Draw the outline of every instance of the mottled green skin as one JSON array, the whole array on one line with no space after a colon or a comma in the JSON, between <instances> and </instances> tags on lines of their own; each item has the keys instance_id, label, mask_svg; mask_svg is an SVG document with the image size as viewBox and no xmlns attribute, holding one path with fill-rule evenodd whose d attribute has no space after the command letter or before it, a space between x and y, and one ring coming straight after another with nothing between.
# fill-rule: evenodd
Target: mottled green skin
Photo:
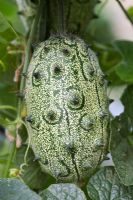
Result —
<instances>
[{"instance_id":1,"label":"mottled green skin","mask_svg":"<svg viewBox=\"0 0 133 200\"><path fill-rule=\"evenodd\" d=\"M27 113L30 118L27 123L29 134L31 138L31 144L36 156L40 158L40 163L43 170L49 173L59 181L79 181L92 174L105 155L108 143L108 127L109 121L107 99L105 88L105 83L103 78L103 74L99 66L96 55L85 44L82 40L76 37L61 36L59 37L52 37L39 45L32 58L28 71L26 86L25 90L26 94L25 97L27 109Z\"/></svg>"}]
</instances>

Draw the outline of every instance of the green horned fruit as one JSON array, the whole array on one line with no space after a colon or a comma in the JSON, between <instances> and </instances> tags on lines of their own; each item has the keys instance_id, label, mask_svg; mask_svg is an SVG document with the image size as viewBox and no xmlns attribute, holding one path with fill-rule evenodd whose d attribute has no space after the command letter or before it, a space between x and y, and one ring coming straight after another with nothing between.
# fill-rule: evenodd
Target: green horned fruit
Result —
<instances>
[{"instance_id":1,"label":"green horned fruit","mask_svg":"<svg viewBox=\"0 0 133 200\"><path fill-rule=\"evenodd\" d=\"M66 182L78 182L89 176L94 172L98 165L103 159L107 150L109 135L109 123L108 102L106 92L106 86L103 74L99 66L97 58L93 51L87 46L83 40L75 36L52 36L44 42L40 43L34 53L28 69L25 90L25 99L27 110L27 114L26 123L28 128L28 132L31 139L31 145L36 156L39 160L42 170L52 175L57 181Z\"/></svg>"}]
</instances>

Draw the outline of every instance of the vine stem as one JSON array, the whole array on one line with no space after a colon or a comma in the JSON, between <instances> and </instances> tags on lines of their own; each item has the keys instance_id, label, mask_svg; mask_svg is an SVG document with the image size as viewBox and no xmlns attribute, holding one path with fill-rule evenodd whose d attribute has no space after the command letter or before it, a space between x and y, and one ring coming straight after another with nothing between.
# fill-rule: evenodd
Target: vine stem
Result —
<instances>
[{"instance_id":1,"label":"vine stem","mask_svg":"<svg viewBox=\"0 0 133 200\"><path fill-rule=\"evenodd\" d=\"M18 10L20 13L24 11L22 10L25 10L25 6L27 5L25 1L21 0L16 0L16 3L18 7ZM25 31L26 32L28 32L29 29L28 24L25 17L24 17L21 13L20 18L23 24Z\"/></svg>"},{"instance_id":2,"label":"vine stem","mask_svg":"<svg viewBox=\"0 0 133 200\"><path fill-rule=\"evenodd\" d=\"M40 0L39 3L37 12L36 16L33 20L31 27L31 31L30 32L29 37L25 51L25 60L23 69L22 73L27 73L27 70L30 62L31 56L31 45L33 41L35 33L36 33L36 29L38 24L39 19L41 12L40 14L41 7L41 3L42 1ZM25 84L25 77L23 76L21 77L20 88L20 94L23 93L24 88ZM18 109L17 118L20 118L21 113L22 101L23 100L19 99L18 104Z\"/></svg>"},{"instance_id":3,"label":"vine stem","mask_svg":"<svg viewBox=\"0 0 133 200\"><path fill-rule=\"evenodd\" d=\"M3 177L6 178L8 177L9 171L11 164L12 161L14 157L16 149L16 144L15 139L11 144L10 142L9 148L12 148L10 150L10 154L9 154L7 162L4 169Z\"/></svg>"},{"instance_id":4,"label":"vine stem","mask_svg":"<svg viewBox=\"0 0 133 200\"><path fill-rule=\"evenodd\" d=\"M19 127L18 124L21 122L17 120L19 119L17 119L11 124L14 124L14 128L13 133L16 133L12 135L14 135L14 140L13 141L9 143L9 155L4 169L3 176L5 178L9 177L9 170L12 164L12 162L14 159L16 151L16 135L18 135L18 131Z\"/></svg>"},{"instance_id":5,"label":"vine stem","mask_svg":"<svg viewBox=\"0 0 133 200\"><path fill-rule=\"evenodd\" d=\"M128 14L126 10L120 1L121 0L116 0L116 1L119 5L122 10L127 18L131 24L132 25L133 25L133 21L132 20Z\"/></svg>"}]
</instances>

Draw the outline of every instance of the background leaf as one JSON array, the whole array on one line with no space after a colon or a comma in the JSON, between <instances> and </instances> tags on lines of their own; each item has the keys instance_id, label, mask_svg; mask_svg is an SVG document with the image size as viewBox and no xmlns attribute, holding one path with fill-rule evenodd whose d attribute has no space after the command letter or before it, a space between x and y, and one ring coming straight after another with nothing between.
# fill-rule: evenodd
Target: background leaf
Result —
<instances>
[{"instance_id":1,"label":"background leaf","mask_svg":"<svg viewBox=\"0 0 133 200\"><path fill-rule=\"evenodd\" d=\"M116 67L115 65L116 69L116 72L119 77L124 81L128 83L133 83L133 55L132 57L133 49L133 42L129 41L116 41L115 44L116 47L122 56L122 60Z\"/></svg>"},{"instance_id":2,"label":"background leaf","mask_svg":"<svg viewBox=\"0 0 133 200\"><path fill-rule=\"evenodd\" d=\"M87 190L89 195L92 200L132 200L133 198L133 186L127 187L120 183L120 181L113 167L103 167L105 168L101 168L95 175L91 177L87 186Z\"/></svg>"},{"instance_id":3,"label":"background leaf","mask_svg":"<svg viewBox=\"0 0 133 200\"><path fill-rule=\"evenodd\" d=\"M133 22L133 6L132 6L130 7L129 7L128 11L127 9L128 14Z\"/></svg>"},{"instance_id":4,"label":"background leaf","mask_svg":"<svg viewBox=\"0 0 133 200\"><path fill-rule=\"evenodd\" d=\"M16 31L21 34L24 35L26 34L26 31L22 23L18 14L18 9L15 1L13 0L0 0L0 11L4 16L11 24L14 27L15 31Z\"/></svg>"},{"instance_id":5,"label":"background leaf","mask_svg":"<svg viewBox=\"0 0 133 200\"><path fill-rule=\"evenodd\" d=\"M55 200L64 200L68 199L73 200L86 200L86 198L82 190L75 185L73 184L54 184L52 185L42 192L41 191L42 200L48 200L46 199Z\"/></svg>"},{"instance_id":6,"label":"background leaf","mask_svg":"<svg viewBox=\"0 0 133 200\"><path fill-rule=\"evenodd\" d=\"M41 197L34 192L29 189L25 184L20 181L16 179L0 179L0 200L41 200Z\"/></svg>"},{"instance_id":7,"label":"background leaf","mask_svg":"<svg viewBox=\"0 0 133 200\"><path fill-rule=\"evenodd\" d=\"M125 107L125 111L120 116L115 118L112 122L111 124L112 130L111 149L111 152L114 164L115 164L116 171L117 171L120 178L124 185L133 185L133 172L132 174L133 166L133 85L130 85L125 91L121 99Z\"/></svg>"},{"instance_id":8,"label":"background leaf","mask_svg":"<svg viewBox=\"0 0 133 200\"><path fill-rule=\"evenodd\" d=\"M97 52L99 60L100 66L102 70L106 75L106 79L113 85L119 85L124 83L124 81L120 79L120 78L116 73L115 67L117 64L121 62L122 58L122 57L119 51L114 48L113 44L107 44L109 43L104 44L102 43L94 42L93 45L94 46L93 48L95 52Z\"/></svg>"},{"instance_id":9,"label":"background leaf","mask_svg":"<svg viewBox=\"0 0 133 200\"><path fill-rule=\"evenodd\" d=\"M2 28L0 30L0 105L11 105L15 107L17 106L17 98L16 94L18 89L17 90L17 85L13 80L15 73L16 68L20 65L21 57L21 53L22 46L23 44L20 45L19 40L20 39L18 35L14 29L9 23L3 14L0 11L0 24ZM8 112L8 110L1 110L0 113L0 118L4 117L6 118L7 117L11 119L14 119L15 115L14 114L16 113L12 112ZM18 50L19 48L19 52Z\"/></svg>"}]
</instances>

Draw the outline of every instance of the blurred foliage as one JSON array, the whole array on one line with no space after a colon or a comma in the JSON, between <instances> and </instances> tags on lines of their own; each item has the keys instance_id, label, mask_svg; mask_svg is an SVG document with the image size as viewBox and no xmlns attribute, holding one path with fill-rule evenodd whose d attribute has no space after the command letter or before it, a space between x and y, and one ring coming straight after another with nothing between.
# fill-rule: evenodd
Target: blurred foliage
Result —
<instances>
[{"instance_id":1,"label":"blurred foliage","mask_svg":"<svg viewBox=\"0 0 133 200\"><path fill-rule=\"evenodd\" d=\"M133 188L129 185L133 185L133 177L132 173L133 163L133 98L133 58L132 54L133 50L133 42L121 40L115 41L113 37L112 28L106 18L99 14L108 1L105 0L95 6L95 14L93 19L89 21L92 17L92 9L97 1L91 1L90 5L87 1L73 0L73 2L67 26L70 32L78 34L84 38L86 42L92 45L93 50L98 53L99 60L101 67L107 78L109 85L113 86L127 84L127 88L124 93L121 99L125 109L121 115L113 119L111 123L112 129L111 151L115 167L108 167L99 169L90 179L87 184L82 187L82 192L80 188L72 184L56 184L56 180L42 172L40 166L31 149L27 147L28 140L26 128L21 120L17 118L17 107L19 87L20 72L24 62L25 51L28 35L32 19L34 17L36 8L35 3L38 1L22 0L16 2L22 2L23 8L18 8L15 0L0 0L0 86L0 179L0 200L15 200L19 199L19 195L24 199L77 199L107 200L111 199L128 200L133 200ZM52 22L51 29L55 30L55 22L59 20L54 11L47 23ZM128 13L133 19L133 7L128 9ZM38 27L45 22L40 20ZM16 141L21 145L16 148ZM21 138L18 139L18 132ZM54 6L50 8L55 10ZM86 12L83 13L83 7ZM37 194L31 190L37 191ZM91 14L89 12L91 6ZM24 113L22 117L26 115Z\"/></svg>"},{"instance_id":2,"label":"blurred foliage","mask_svg":"<svg viewBox=\"0 0 133 200\"><path fill-rule=\"evenodd\" d=\"M22 28L22 24L20 20L17 16L17 7L14 1L10 1L6 0L4 1L0 1L0 23L1 27L0 32L0 124L5 127L6 131L7 132L5 133L10 132L10 134L16 135L17 134L12 132L16 132L16 126L13 122L16 118L17 98L16 94L17 94L19 90L18 85L13 80L15 75L15 71L20 64L21 62L24 46L24 38L22 38L21 32L17 32L16 29L21 30L20 25ZM10 142L3 137L4 132L2 135L0 134L1 141L0 154L0 175L1 177L8 176L9 174L9 169L13 164L12 158L13 158L15 143L10 136ZM8 131L11 127L13 125L15 130L12 130Z\"/></svg>"},{"instance_id":3,"label":"blurred foliage","mask_svg":"<svg viewBox=\"0 0 133 200\"><path fill-rule=\"evenodd\" d=\"M129 7L129 8L127 12L129 15L132 21L133 21L133 7Z\"/></svg>"},{"instance_id":4,"label":"blurred foliage","mask_svg":"<svg viewBox=\"0 0 133 200\"><path fill-rule=\"evenodd\" d=\"M99 3L95 6L94 11L94 17L90 22L87 27L87 32L89 35L91 40L96 41L99 43L105 44L103 45L110 44L113 40L114 42L114 36L111 25L110 24L108 20L104 14L102 14L102 12L107 4L108 2L108 0L102 0L104 1L99 1Z\"/></svg>"},{"instance_id":5,"label":"blurred foliage","mask_svg":"<svg viewBox=\"0 0 133 200\"><path fill-rule=\"evenodd\" d=\"M113 85L118 85L126 83L130 83L129 84L133 83L133 59L132 55L133 49L133 42L131 41L117 40L109 44L104 45L100 43L94 43L94 49L98 52L99 56L99 61L103 71L104 71L107 76L107 78L112 84Z\"/></svg>"},{"instance_id":6,"label":"blurred foliage","mask_svg":"<svg viewBox=\"0 0 133 200\"><path fill-rule=\"evenodd\" d=\"M111 151L116 170L117 171L122 183L128 186L131 185L133 185L133 175L132 171L133 167L133 85L130 85L125 91L121 99L125 109L123 113L119 116L115 118L112 122L112 134L111 147Z\"/></svg>"},{"instance_id":7,"label":"blurred foliage","mask_svg":"<svg viewBox=\"0 0 133 200\"><path fill-rule=\"evenodd\" d=\"M6 1L0 0L0 11L8 21L15 30L17 32L23 35L25 35L26 32L25 31L23 24L20 19L19 15L18 14L18 9L16 4L14 0L4 0Z\"/></svg>"},{"instance_id":8,"label":"blurred foliage","mask_svg":"<svg viewBox=\"0 0 133 200\"><path fill-rule=\"evenodd\" d=\"M120 63L117 63L119 64L115 66L115 70L117 74L123 82L129 83L133 83L133 59L132 55L133 49L133 42L129 41L116 41L115 44L116 47L120 53L122 57L122 59Z\"/></svg>"}]
</instances>

